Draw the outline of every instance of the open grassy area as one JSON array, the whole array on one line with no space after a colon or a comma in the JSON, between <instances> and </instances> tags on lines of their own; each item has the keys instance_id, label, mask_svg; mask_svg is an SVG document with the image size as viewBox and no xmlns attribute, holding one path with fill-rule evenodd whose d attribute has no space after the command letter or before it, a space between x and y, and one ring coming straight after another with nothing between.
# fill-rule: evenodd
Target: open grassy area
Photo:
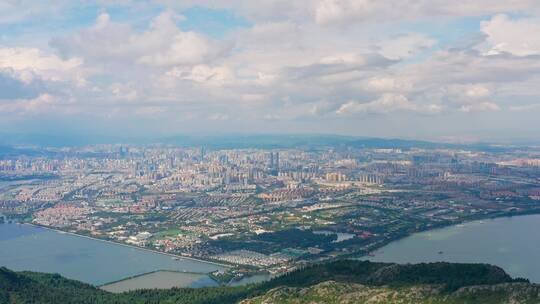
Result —
<instances>
[{"instance_id":1,"label":"open grassy area","mask_svg":"<svg viewBox=\"0 0 540 304\"><path fill-rule=\"evenodd\" d=\"M168 229L170 230L166 230L158 232L153 235L153 239L159 239L167 237L175 237L179 234L189 234L189 233L183 230L173 229Z\"/></svg>"}]
</instances>

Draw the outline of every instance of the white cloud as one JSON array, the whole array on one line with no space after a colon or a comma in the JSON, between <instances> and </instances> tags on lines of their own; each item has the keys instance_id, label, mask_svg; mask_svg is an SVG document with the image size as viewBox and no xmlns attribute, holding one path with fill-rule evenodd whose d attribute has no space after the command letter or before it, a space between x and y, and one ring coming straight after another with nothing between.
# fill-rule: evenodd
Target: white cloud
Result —
<instances>
[{"instance_id":1,"label":"white cloud","mask_svg":"<svg viewBox=\"0 0 540 304\"><path fill-rule=\"evenodd\" d=\"M356 101L350 101L342 105L336 112L336 113L341 115L345 114L364 113L387 113L399 110L409 110L414 111L419 108L414 104L409 101L406 96L402 95L390 94L384 94L379 98L370 102L365 103L361 103Z\"/></svg>"},{"instance_id":2,"label":"white cloud","mask_svg":"<svg viewBox=\"0 0 540 304\"><path fill-rule=\"evenodd\" d=\"M139 96L138 92L137 91L132 85L128 85L119 83L114 83L109 88L111 93L116 99L121 100L131 101L136 100Z\"/></svg>"},{"instance_id":3,"label":"white cloud","mask_svg":"<svg viewBox=\"0 0 540 304\"><path fill-rule=\"evenodd\" d=\"M337 109L336 114L341 115L346 115L362 113L373 114L389 114L393 112L405 111L426 114L436 114L443 111L444 107L438 104L431 103L427 104L415 103L411 102L405 95L397 94L387 93L374 100L366 103L362 103L357 101L350 101L342 105Z\"/></svg>"},{"instance_id":4,"label":"white cloud","mask_svg":"<svg viewBox=\"0 0 540 304\"><path fill-rule=\"evenodd\" d=\"M474 103L461 106L460 111L465 112L487 112L500 111L500 107L496 104L492 102L484 101L485 102Z\"/></svg>"},{"instance_id":5,"label":"white cloud","mask_svg":"<svg viewBox=\"0 0 540 304\"><path fill-rule=\"evenodd\" d=\"M3 95L3 112L36 113L50 111L66 114L63 108L106 119L122 117L128 122L133 114L141 119L133 119L134 130L140 130L138 123L145 119L160 119L171 131L181 125L191 127L184 120L213 129L226 129L238 122L263 127L259 120L264 117L289 131L299 130L294 124L321 130L354 133L369 121L389 133L402 131L382 123L411 118L414 122L431 120L431 126L450 129L460 119L501 117L536 108L540 78L540 63L536 56L540 50L540 24L538 17L540 2L531 0L450 2L441 0L346 0L177 1L158 0L163 6L156 7L154 3L139 4L153 9L140 14L131 6L121 14L106 14L108 1L101 2L103 9L92 25L68 28L49 34L55 36L48 45L25 40L26 47L11 47L23 40L14 40L0 49L0 85L18 87ZM228 9L234 14L253 23L247 27L229 29L223 38L200 33L207 28L182 17L182 10L195 5ZM491 14L479 30L461 22L478 22ZM440 28L458 25L446 37ZM67 102L56 97L54 102L46 96L67 96ZM27 81L17 86L10 78ZM187 31L182 24L188 24L195 31ZM365 115L358 119L357 114L385 114L381 115ZM479 17L464 20L460 16ZM150 14L161 9L165 10L155 15ZM22 90L32 90L26 94L20 94ZM428 114L441 113L435 118ZM467 116L462 112L476 112ZM9 34L0 39L11 39ZM94 2L85 2L90 8Z\"/></svg>"},{"instance_id":6,"label":"white cloud","mask_svg":"<svg viewBox=\"0 0 540 304\"><path fill-rule=\"evenodd\" d=\"M190 68L176 67L168 71L165 75L172 77L184 80L188 80L196 82L201 83L212 85L222 85L232 81L234 78L232 71L228 67L222 66L213 67L206 65L197 65Z\"/></svg>"},{"instance_id":7,"label":"white cloud","mask_svg":"<svg viewBox=\"0 0 540 304\"><path fill-rule=\"evenodd\" d=\"M240 96L241 100L241 101L251 103L259 103L265 100L266 96L263 94L251 94L247 93L249 94L243 94Z\"/></svg>"},{"instance_id":8,"label":"white cloud","mask_svg":"<svg viewBox=\"0 0 540 304\"><path fill-rule=\"evenodd\" d=\"M19 22L38 16L52 13L58 10L58 7L49 3L32 1L33 0L22 0L12 1L9 0L5 1L0 1L0 24L13 24Z\"/></svg>"},{"instance_id":9,"label":"white cloud","mask_svg":"<svg viewBox=\"0 0 540 304\"><path fill-rule=\"evenodd\" d=\"M103 13L98 16L94 25L75 34L64 37L58 37L52 40L51 45L55 47L63 54L80 56L91 61L101 62L105 61L139 63L155 66L192 65L206 62L224 54L228 50L228 45L218 43L198 33L192 32L186 32L177 27L176 21L183 17L170 11L165 11L153 19L148 30L141 32L134 31L129 25L111 21L110 17L107 13Z\"/></svg>"},{"instance_id":10,"label":"white cloud","mask_svg":"<svg viewBox=\"0 0 540 304\"><path fill-rule=\"evenodd\" d=\"M348 25L356 23L364 23L376 21L385 23L407 20L429 19L438 16L471 16L486 15L508 11L514 12L519 11L526 13L540 10L540 3L535 0L518 0L506 1L480 0L464 2L449 1L443 0L387 0L383 1L379 0L321 0L316 2L315 15L316 22L321 25Z\"/></svg>"},{"instance_id":11,"label":"white cloud","mask_svg":"<svg viewBox=\"0 0 540 304\"><path fill-rule=\"evenodd\" d=\"M13 70L19 79L27 83L31 82L36 76L40 77L45 80L58 81L73 77L73 71L82 64L82 60L78 58L63 60L55 55L45 54L40 50L35 48L0 48L0 69L4 69Z\"/></svg>"},{"instance_id":12,"label":"white cloud","mask_svg":"<svg viewBox=\"0 0 540 304\"><path fill-rule=\"evenodd\" d=\"M60 105L60 100L58 97L47 94L42 94L37 97L32 99L19 99L9 102L5 102L0 105L0 113L7 113L24 114L49 112L56 111Z\"/></svg>"},{"instance_id":13,"label":"white cloud","mask_svg":"<svg viewBox=\"0 0 540 304\"><path fill-rule=\"evenodd\" d=\"M240 44L249 44L255 48L263 49L267 47L274 47L274 43L279 43L281 47L289 47L299 42L299 39L302 39L302 30L299 25L290 21L285 21L281 22L267 22L256 24L251 28L239 31L238 39Z\"/></svg>"},{"instance_id":14,"label":"white cloud","mask_svg":"<svg viewBox=\"0 0 540 304\"><path fill-rule=\"evenodd\" d=\"M435 45L436 41L421 34L413 33L414 34L401 35L392 39L386 40L379 44L380 49L380 53L387 58L395 60L408 58L413 56L419 51L429 48Z\"/></svg>"},{"instance_id":15,"label":"white cloud","mask_svg":"<svg viewBox=\"0 0 540 304\"><path fill-rule=\"evenodd\" d=\"M472 98L479 98L486 97L490 95L490 90L484 86L482 85L473 85L466 88L465 93L466 96Z\"/></svg>"},{"instance_id":16,"label":"white cloud","mask_svg":"<svg viewBox=\"0 0 540 304\"><path fill-rule=\"evenodd\" d=\"M218 45L213 43L199 34L192 32L184 32L178 31L171 39L171 43L163 50L156 51L155 53L144 55L139 58L138 62L151 65L159 66L182 65L188 65L206 62L218 56L222 51Z\"/></svg>"},{"instance_id":17,"label":"white cloud","mask_svg":"<svg viewBox=\"0 0 540 304\"><path fill-rule=\"evenodd\" d=\"M488 97L492 95L491 90L484 84L448 84L442 88L442 89L446 98L451 102L456 104L459 106L465 104L467 105L482 102Z\"/></svg>"},{"instance_id":18,"label":"white cloud","mask_svg":"<svg viewBox=\"0 0 540 304\"><path fill-rule=\"evenodd\" d=\"M375 77L369 78L365 80L363 86L366 90L370 91L379 92L404 92L412 90L412 84L407 79L397 78L385 76L377 76Z\"/></svg>"},{"instance_id":19,"label":"white cloud","mask_svg":"<svg viewBox=\"0 0 540 304\"><path fill-rule=\"evenodd\" d=\"M481 22L481 30L486 34L489 47L487 54L491 55L503 53L508 53L519 56L537 55L540 54L540 19L536 18L525 18L512 20L508 15L501 14L495 16L488 21Z\"/></svg>"}]
</instances>

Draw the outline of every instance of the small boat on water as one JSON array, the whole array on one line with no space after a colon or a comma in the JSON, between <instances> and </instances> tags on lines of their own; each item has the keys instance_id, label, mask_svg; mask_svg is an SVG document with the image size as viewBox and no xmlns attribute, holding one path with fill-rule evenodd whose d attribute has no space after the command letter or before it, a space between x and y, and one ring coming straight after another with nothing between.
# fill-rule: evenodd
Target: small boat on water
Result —
<instances>
[{"instance_id":1,"label":"small boat on water","mask_svg":"<svg viewBox=\"0 0 540 304\"><path fill-rule=\"evenodd\" d=\"M443 254L444 252L443 251L439 251L438 254Z\"/></svg>"}]
</instances>

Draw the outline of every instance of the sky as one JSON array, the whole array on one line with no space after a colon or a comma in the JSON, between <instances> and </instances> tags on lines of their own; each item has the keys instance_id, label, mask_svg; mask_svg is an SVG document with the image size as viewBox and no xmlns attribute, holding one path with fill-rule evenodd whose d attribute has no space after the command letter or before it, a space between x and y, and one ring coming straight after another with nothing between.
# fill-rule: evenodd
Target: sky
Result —
<instances>
[{"instance_id":1,"label":"sky","mask_svg":"<svg viewBox=\"0 0 540 304\"><path fill-rule=\"evenodd\" d=\"M416 139L453 142L489 141L510 142L540 139L540 0L294 0L222 1L194 0L78 0L0 0L0 133L17 133L62 135L165 136L180 134L309 133Z\"/></svg>"}]
</instances>

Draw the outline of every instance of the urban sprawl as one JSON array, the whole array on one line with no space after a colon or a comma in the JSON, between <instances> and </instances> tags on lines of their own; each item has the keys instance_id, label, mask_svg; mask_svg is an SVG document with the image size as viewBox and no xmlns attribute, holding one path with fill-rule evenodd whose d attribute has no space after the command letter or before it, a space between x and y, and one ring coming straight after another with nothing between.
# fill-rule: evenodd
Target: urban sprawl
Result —
<instances>
[{"instance_id":1,"label":"urban sprawl","mask_svg":"<svg viewBox=\"0 0 540 304\"><path fill-rule=\"evenodd\" d=\"M186 148L161 146L102 145L80 148L40 149L38 153L7 156L0 161L0 222L11 221L25 222L73 233L168 253L232 265L227 270L215 274L228 280L258 272L283 273L306 264L339 257L358 257L369 254L385 244L415 232L479 219L540 212L540 150L494 147L483 149L445 148L389 148L337 147L294 149L241 149L223 150L200 147Z\"/></svg>"}]
</instances>

